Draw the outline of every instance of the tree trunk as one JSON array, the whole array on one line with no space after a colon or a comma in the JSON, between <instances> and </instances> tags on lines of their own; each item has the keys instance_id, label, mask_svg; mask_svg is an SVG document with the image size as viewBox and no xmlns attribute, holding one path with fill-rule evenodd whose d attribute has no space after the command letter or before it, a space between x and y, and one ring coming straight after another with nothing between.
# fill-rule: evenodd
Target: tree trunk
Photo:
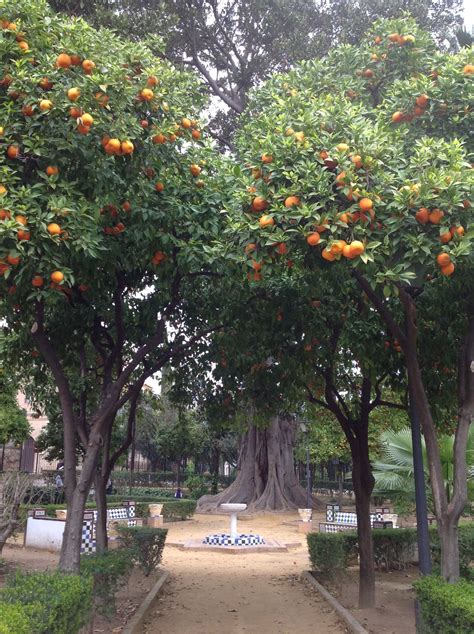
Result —
<instances>
[{"instance_id":1,"label":"tree trunk","mask_svg":"<svg viewBox=\"0 0 474 634\"><path fill-rule=\"evenodd\" d=\"M220 453L220 447L214 446L211 453L211 466L212 486L211 490L213 495L218 493L219 477Z\"/></svg>"},{"instance_id":2,"label":"tree trunk","mask_svg":"<svg viewBox=\"0 0 474 634\"><path fill-rule=\"evenodd\" d=\"M352 449L353 469L352 473L357 517L357 528L359 551L359 609L375 607L375 580L374 557L372 531L370 519L370 501L375 481L373 477L368 454L368 444L364 446L356 440Z\"/></svg>"},{"instance_id":3,"label":"tree trunk","mask_svg":"<svg viewBox=\"0 0 474 634\"><path fill-rule=\"evenodd\" d=\"M247 512L264 511L287 511L306 507L306 490L299 484L294 465L294 447L296 431L296 424L292 417L285 415L274 416L268 428L258 429L252 424L243 436L239 458L237 478L229 487L217 495L207 495L198 499L197 512L217 512L220 504L232 502L247 504ZM317 501L313 500L315 506Z\"/></svg>"},{"instance_id":4,"label":"tree trunk","mask_svg":"<svg viewBox=\"0 0 474 634\"><path fill-rule=\"evenodd\" d=\"M103 552L108 549L107 526L107 511L106 488L108 477L104 479L104 476L99 472L97 472L94 479L95 494L95 498L97 506L96 537L96 547L98 553Z\"/></svg>"}]
</instances>

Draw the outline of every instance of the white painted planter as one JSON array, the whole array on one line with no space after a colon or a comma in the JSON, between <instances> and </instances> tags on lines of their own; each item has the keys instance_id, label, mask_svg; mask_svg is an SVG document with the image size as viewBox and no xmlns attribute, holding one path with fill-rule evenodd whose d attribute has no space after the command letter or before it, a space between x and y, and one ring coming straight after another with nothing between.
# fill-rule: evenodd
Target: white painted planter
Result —
<instances>
[{"instance_id":1,"label":"white painted planter","mask_svg":"<svg viewBox=\"0 0 474 634\"><path fill-rule=\"evenodd\" d=\"M67 510L62 510L56 510L55 512L57 520L58 519L62 520L66 520L67 518Z\"/></svg>"},{"instance_id":2,"label":"white painted planter","mask_svg":"<svg viewBox=\"0 0 474 634\"><path fill-rule=\"evenodd\" d=\"M302 521L305 522L310 522L312 519L312 509L302 508L298 508L298 512Z\"/></svg>"},{"instance_id":3,"label":"white painted planter","mask_svg":"<svg viewBox=\"0 0 474 634\"><path fill-rule=\"evenodd\" d=\"M393 523L393 527L396 528L397 528L397 526L398 514L384 514L383 516L383 520L386 521L392 521Z\"/></svg>"},{"instance_id":4,"label":"white painted planter","mask_svg":"<svg viewBox=\"0 0 474 634\"><path fill-rule=\"evenodd\" d=\"M153 517L161 516L162 512L163 504L149 504L148 507L150 516Z\"/></svg>"}]
</instances>

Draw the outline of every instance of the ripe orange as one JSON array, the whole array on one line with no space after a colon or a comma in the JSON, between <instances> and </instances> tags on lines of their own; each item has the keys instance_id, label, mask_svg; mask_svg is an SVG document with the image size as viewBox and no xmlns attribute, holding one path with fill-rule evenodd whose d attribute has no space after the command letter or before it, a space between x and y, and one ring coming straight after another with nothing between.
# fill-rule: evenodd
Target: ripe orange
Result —
<instances>
[{"instance_id":1,"label":"ripe orange","mask_svg":"<svg viewBox=\"0 0 474 634\"><path fill-rule=\"evenodd\" d=\"M258 196L252 201L252 209L255 211L262 211L266 209L268 205L267 201L264 197Z\"/></svg>"},{"instance_id":2,"label":"ripe orange","mask_svg":"<svg viewBox=\"0 0 474 634\"><path fill-rule=\"evenodd\" d=\"M69 100L75 102L80 96L81 92L79 88L75 87L68 89L67 95Z\"/></svg>"},{"instance_id":3,"label":"ripe orange","mask_svg":"<svg viewBox=\"0 0 474 634\"><path fill-rule=\"evenodd\" d=\"M121 150L122 154L132 154L134 150L134 145L131 141L127 140L121 143Z\"/></svg>"},{"instance_id":4,"label":"ripe orange","mask_svg":"<svg viewBox=\"0 0 474 634\"><path fill-rule=\"evenodd\" d=\"M113 139L109 139L104 148L107 153L110 154L118 154L121 150L121 144L120 140L116 138L111 138Z\"/></svg>"},{"instance_id":5,"label":"ripe orange","mask_svg":"<svg viewBox=\"0 0 474 634\"><path fill-rule=\"evenodd\" d=\"M32 284L33 286L38 288L42 286L43 286L44 282L43 278L39 275L35 275L32 279Z\"/></svg>"},{"instance_id":6,"label":"ripe orange","mask_svg":"<svg viewBox=\"0 0 474 634\"><path fill-rule=\"evenodd\" d=\"M350 244L346 244L343 248L342 253L343 256L349 259L352 259L356 256L352 254L351 250L351 246Z\"/></svg>"},{"instance_id":7,"label":"ripe orange","mask_svg":"<svg viewBox=\"0 0 474 634\"><path fill-rule=\"evenodd\" d=\"M81 64L81 57L78 55L75 54L70 56L71 61L72 65L73 65L77 66Z\"/></svg>"},{"instance_id":8,"label":"ripe orange","mask_svg":"<svg viewBox=\"0 0 474 634\"><path fill-rule=\"evenodd\" d=\"M148 88L143 88L139 94L139 96L140 100L145 101L150 101L154 98L154 94L152 90Z\"/></svg>"},{"instance_id":9,"label":"ripe orange","mask_svg":"<svg viewBox=\"0 0 474 634\"><path fill-rule=\"evenodd\" d=\"M159 82L158 78L156 76L152 75L148 77L147 81L147 85L148 87L152 87L156 86Z\"/></svg>"},{"instance_id":10,"label":"ripe orange","mask_svg":"<svg viewBox=\"0 0 474 634\"><path fill-rule=\"evenodd\" d=\"M20 241L23 240L28 241L30 238L30 232L25 230L19 230L17 233L18 238Z\"/></svg>"},{"instance_id":11,"label":"ripe orange","mask_svg":"<svg viewBox=\"0 0 474 634\"><path fill-rule=\"evenodd\" d=\"M201 134L200 130L196 129L193 129L191 133L192 137L196 140L198 140L201 138Z\"/></svg>"},{"instance_id":12,"label":"ripe orange","mask_svg":"<svg viewBox=\"0 0 474 634\"><path fill-rule=\"evenodd\" d=\"M362 166L362 158L360 155L356 154L357 155L352 155L351 160L353 162L356 169L360 169Z\"/></svg>"},{"instance_id":13,"label":"ripe orange","mask_svg":"<svg viewBox=\"0 0 474 634\"><path fill-rule=\"evenodd\" d=\"M440 242L444 244L448 243L452 238L453 237L451 231L447 231L440 234Z\"/></svg>"},{"instance_id":14,"label":"ripe orange","mask_svg":"<svg viewBox=\"0 0 474 634\"><path fill-rule=\"evenodd\" d=\"M87 126L83 124L79 123L76 128L79 133L83 135L87 135L90 131L90 126Z\"/></svg>"},{"instance_id":15,"label":"ripe orange","mask_svg":"<svg viewBox=\"0 0 474 634\"><path fill-rule=\"evenodd\" d=\"M463 73L467 75L474 74L474 65L472 64L466 64L463 69Z\"/></svg>"},{"instance_id":16,"label":"ripe orange","mask_svg":"<svg viewBox=\"0 0 474 634\"><path fill-rule=\"evenodd\" d=\"M341 254L346 243L344 240L336 240L331 244L330 249L331 253L335 255L337 255Z\"/></svg>"},{"instance_id":17,"label":"ripe orange","mask_svg":"<svg viewBox=\"0 0 474 634\"><path fill-rule=\"evenodd\" d=\"M256 271L260 271L262 267L262 263L254 260L251 260L251 264L252 268Z\"/></svg>"},{"instance_id":18,"label":"ripe orange","mask_svg":"<svg viewBox=\"0 0 474 634\"><path fill-rule=\"evenodd\" d=\"M8 190L7 189L4 185L0 185L0 196L2 196L7 193Z\"/></svg>"},{"instance_id":19,"label":"ripe orange","mask_svg":"<svg viewBox=\"0 0 474 634\"><path fill-rule=\"evenodd\" d=\"M12 218L11 217L11 215L10 211L4 209L0 209L0 220L4 220Z\"/></svg>"},{"instance_id":20,"label":"ripe orange","mask_svg":"<svg viewBox=\"0 0 474 634\"><path fill-rule=\"evenodd\" d=\"M459 226L451 228L451 232L454 236L454 233L461 237L464 235L465 231L464 227L462 226Z\"/></svg>"},{"instance_id":21,"label":"ripe orange","mask_svg":"<svg viewBox=\"0 0 474 634\"><path fill-rule=\"evenodd\" d=\"M162 144L166 143L166 137L161 133L158 134L153 136L152 138L152 142L155 144Z\"/></svg>"},{"instance_id":22,"label":"ripe orange","mask_svg":"<svg viewBox=\"0 0 474 634\"><path fill-rule=\"evenodd\" d=\"M38 83L39 86L44 90L51 90L53 87L53 85L47 77L43 77Z\"/></svg>"},{"instance_id":23,"label":"ripe orange","mask_svg":"<svg viewBox=\"0 0 474 634\"><path fill-rule=\"evenodd\" d=\"M441 267L441 274L445 276L449 276L453 274L455 267L453 263L451 261L448 265Z\"/></svg>"},{"instance_id":24,"label":"ripe orange","mask_svg":"<svg viewBox=\"0 0 474 634\"><path fill-rule=\"evenodd\" d=\"M273 156L269 154L265 153L263 155L262 153L261 159L262 163L267 164L273 162Z\"/></svg>"},{"instance_id":25,"label":"ripe orange","mask_svg":"<svg viewBox=\"0 0 474 634\"><path fill-rule=\"evenodd\" d=\"M126 212L130 212L131 210L131 205L130 201L125 201L122 205L122 209Z\"/></svg>"},{"instance_id":26,"label":"ripe orange","mask_svg":"<svg viewBox=\"0 0 474 634\"><path fill-rule=\"evenodd\" d=\"M61 234L61 227L56 223L50 223L49 225L48 223L47 229L51 236L52 235L57 235Z\"/></svg>"},{"instance_id":27,"label":"ripe orange","mask_svg":"<svg viewBox=\"0 0 474 634\"><path fill-rule=\"evenodd\" d=\"M294 139L299 142L301 143L304 142L305 138L305 136L304 132L300 131L294 133Z\"/></svg>"},{"instance_id":28,"label":"ripe orange","mask_svg":"<svg viewBox=\"0 0 474 634\"><path fill-rule=\"evenodd\" d=\"M56 61L56 65L58 68L69 69L72 64L72 60L70 56L64 53L62 53L57 57Z\"/></svg>"},{"instance_id":29,"label":"ripe orange","mask_svg":"<svg viewBox=\"0 0 474 634\"><path fill-rule=\"evenodd\" d=\"M83 126L90 127L94 122L94 118L88 113L86 113L82 115L81 120Z\"/></svg>"},{"instance_id":30,"label":"ripe orange","mask_svg":"<svg viewBox=\"0 0 474 634\"><path fill-rule=\"evenodd\" d=\"M18 145L9 145L7 149L7 156L11 159L17 159L20 153L20 149Z\"/></svg>"},{"instance_id":31,"label":"ripe orange","mask_svg":"<svg viewBox=\"0 0 474 634\"><path fill-rule=\"evenodd\" d=\"M364 212L369 212L373 207L373 201L367 198L363 198L359 201L359 205L360 209Z\"/></svg>"},{"instance_id":32,"label":"ripe orange","mask_svg":"<svg viewBox=\"0 0 474 634\"><path fill-rule=\"evenodd\" d=\"M364 78L369 78L369 79L374 77L374 72L370 69L365 69L362 74Z\"/></svg>"},{"instance_id":33,"label":"ripe orange","mask_svg":"<svg viewBox=\"0 0 474 634\"><path fill-rule=\"evenodd\" d=\"M55 271L51 273L50 278L52 282L56 284L60 284L64 279L64 274L60 271Z\"/></svg>"},{"instance_id":34,"label":"ripe orange","mask_svg":"<svg viewBox=\"0 0 474 634\"><path fill-rule=\"evenodd\" d=\"M429 219L430 223L435 224L439 224L444 216L444 212L442 210L438 209L433 209L429 215Z\"/></svg>"},{"instance_id":35,"label":"ripe orange","mask_svg":"<svg viewBox=\"0 0 474 634\"><path fill-rule=\"evenodd\" d=\"M14 266L18 265L20 261L20 257L18 256L8 255L7 258L8 263L13 266Z\"/></svg>"},{"instance_id":36,"label":"ripe orange","mask_svg":"<svg viewBox=\"0 0 474 634\"><path fill-rule=\"evenodd\" d=\"M58 174L59 172L59 171L58 167L54 166L48 166L46 169L46 174L49 176L53 176Z\"/></svg>"},{"instance_id":37,"label":"ripe orange","mask_svg":"<svg viewBox=\"0 0 474 634\"><path fill-rule=\"evenodd\" d=\"M334 261L336 258L336 257L332 252L325 249L323 249L322 254L323 259L330 261Z\"/></svg>"},{"instance_id":38,"label":"ripe orange","mask_svg":"<svg viewBox=\"0 0 474 634\"><path fill-rule=\"evenodd\" d=\"M400 123L402 120L403 122L404 117L403 113L401 111L397 111L393 113L391 118L393 123Z\"/></svg>"},{"instance_id":39,"label":"ripe orange","mask_svg":"<svg viewBox=\"0 0 474 634\"><path fill-rule=\"evenodd\" d=\"M415 217L417 221L421 224L426 224L429 222L429 218L430 214L428 209L424 207L422 207L416 212Z\"/></svg>"},{"instance_id":40,"label":"ripe orange","mask_svg":"<svg viewBox=\"0 0 474 634\"><path fill-rule=\"evenodd\" d=\"M164 184L161 182L157 182L155 185L155 190L159 192L163 192L165 188Z\"/></svg>"},{"instance_id":41,"label":"ripe orange","mask_svg":"<svg viewBox=\"0 0 474 634\"><path fill-rule=\"evenodd\" d=\"M181 126L186 129L188 129L192 127L192 123L190 119L185 117L181 119Z\"/></svg>"},{"instance_id":42,"label":"ripe orange","mask_svg":"<svg viewBox=\"0 0 474 634\"><path fill-rule=\"evenodd\" d=\"M415 101L417 106L424 109L428 106L429 98L426 94L422 94L417 97Z\"/></svg>"},{"instance_id":43,"label":"ripe orange","mask_svg":"<svg viewBox=\"0 0 474 634\"><path fill-rule=\"evenodd\" d=\"M82 116L82 109L81 109L77 107L71 107L69 110L69 114L71 117L76 119Z\"/></svg>"},{"instance_id":44,"label":"ripe orange","mask_svg":"<svg viewBox=\"0 0 474 634\"><path fill-rule=\"evenodd\" d=\"M441 267L446 267L451 262L450 257L448 253L441 253L437 256L436 260L437 264Z\"/></svg>"},{"instance_id":45,"label":"ripe orange","mask_svg":"<svg viewBox=\"0 0 474 634\"><path fill-rule=\"evenodd\" d=\"M18 215L14 217L16 222L25 226L27 225L27 219L25 216L21 215Z\"/></svg>"},{"instance_id":46,"label":"ripe orange","mask_svg":"<svg viewBox=\"0 0 474 634\"><path fill-rule=\"evenodd\" d=\"M95 98L101 107L105 107L107 104L110 98L109 96L102 92L98 92L96 93L95 94Z\"/></svg>"},{"instance_id":47,"label":"ripe orange","mask_svg":"<svg viewBox=\"0 0 474 634\"><path fill-rule=\"evenodd\" d=\"M247 244L244 250L247 254L253 251L257 248L257 245L254 243L251 243Z\"/></svg>"},{"instance_id":48,"label":"ripe orange","mask_svg":"<svg viewBox=\"0 0 474 634\"><path fill-rule=\"evenodd\" d=\"M292 195L292 196L287 197L284 202L285 208L289 208L300 205L300 198L297 196Z\"/></svg>"},{"instance_id":49,"label":"ripe orange","mask_svg":"<svg viewBox=\"0 0 474 634\"><path fill-rule=\"evenodd\" d=\"M396 33L393 33L389 35L388 38L391 42L396 43L398 42L400 35Z\"/></svg>"},{"instance_id":50,"label":"ripe orange","mask_svg":"<svg viewBox=\"0 0 474 634\"><path fill-rule=\"evenodd\" d=\"M49 100L48 99L44 99L40 101L39 106L40 110L44 112L48 111L49 110L53 107L53 103Z\"/></svg>"},{"instance_id":51,"label":"ripe orange","mask_svg":"<svg viewBox=\"0 0 474 634\"><path fill-rule=\"evenodd\" d=\"M310 233L307 237L307 243L311 246L316 246L320 241L320 234L317 232L312 232L314 233Z\"/></svg>"},{"instance_id":52,"label":"ripe orange","mask_svg":"<svg viewBox=\"0 0 474 634\"><path fill-rule=\"evenodd\" d=\"M263 228L274 225L276 223L275 222L272 216L268 215L264 215L260 217L259 222L260 227Z\"/></svg>"},{"instance_id":53,"label":"ripe orange","mask_svg":"<svg viewBox=\"0 0 474 634\"><path fill-rule=\"evenodd\" d=\"M340 144L336 145L336 150L340 152L346 152L350 149L349 148L348 144L344 143L338 143Z\"/></svg>"},{"instance_id":54,"label":"ripe orange","mask_svg":"<svg viewBox=\"0 0 474 634\"><path fill-rule=\"evenodd\" d=\"M365 250L364 244L361 241L355 240L350 244L350 251L351 257L355 257L363 253Z\"/></svg>"},{"instance_id":55,"label":"ripe orange","mask_svg":"<svg viewBox=\"0 0 474 634\"><path fill-rule=\"evenodd\" d=\"M352 214L349 212L344 212L339 216L338 221L348 224L351 222L352 222Z\"/></svg>"},{"instance_id":56,"label":"ripe orange","mask_svg":"<svg viewBox=\"0 0 474 634\"><path fill-rule=\"evenodd\" d=\"M87 74L90 75L96 66L95 64L92 60L86 59L82 62L82 67L86 75Z\"/></svg>"},{"instance_id":57,"label":"ripe orange","mask_svg":"<svg viewBox=\"0 0 474 634\"><path fill-rule=\"evenodd\" d=\"M190 169L189 167L191 174L195 177L196 177L200 174L202 170L200 166L196 164L191 164Z\"/></svg>"},{"instance_id":58,"label":"ripe orange","mask_svg":"<svg viewBox=\"0 0 474 634\"><path fill-rule=\"evenodd\" d=\"M25 41L21 41L17 43L19 44L18 45L21 50L27 51L29 50L29 46L27 42Z\"/></svg>"},{"instance_id":59,"label":"ripe orange","mask_svg":"<svg viewBox=\"0 0 474 634\"><path fill-rule=\"evenodd\" d=\"M283 255L287 254L288 250L288 249L285 243L279 243L277 247L276 246L276 250L279 255Z\"/></svg>"}]
</instances>

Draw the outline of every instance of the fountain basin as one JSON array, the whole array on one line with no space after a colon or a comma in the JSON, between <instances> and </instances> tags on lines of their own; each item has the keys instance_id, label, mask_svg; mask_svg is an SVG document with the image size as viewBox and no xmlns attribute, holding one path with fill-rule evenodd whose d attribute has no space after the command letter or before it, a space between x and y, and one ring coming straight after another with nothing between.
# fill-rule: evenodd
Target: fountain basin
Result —
<instances>
[{"instance_id":1,"label":"fountain basin","mask_svg":"<svg viewBox=\"0 0 474 634\"><path fill-rule=\"evenodd\" d=\"M259 546L266 543L260 535L252 534L240 534L232 535L225 533L206 536L202 543L204 544L216 546Z\"/></svg>"},{"instance_id":2,"label":"fountain basin","mask_svg":"<svg viewBox=\"0 0 474 634\"><path fill-rule=\"evenodd\" d=\"M218 505L220 508L225 511L236 512L245 510L247 508L247 504L237 503L226 503Z\"/></svg>"}]
</instances>

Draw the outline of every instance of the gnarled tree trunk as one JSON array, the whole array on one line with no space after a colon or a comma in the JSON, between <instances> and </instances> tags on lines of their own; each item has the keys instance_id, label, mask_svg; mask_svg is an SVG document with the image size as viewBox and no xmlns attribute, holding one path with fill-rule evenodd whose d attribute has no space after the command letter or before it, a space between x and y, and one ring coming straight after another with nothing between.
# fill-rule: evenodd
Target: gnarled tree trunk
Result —
<instances>
[{"instance_id":1,"label":"gnarled tree trunk","mask_svg":"<svg viewBox=\"0 0 474 634\"><path fill-rule=\"evenodd\" d=\"M296 430L296 424L293 418L288 415L274 416L268 428L258 429L252 424L243 437L239 457L237 478L227 489L216 495L205 495L198 500L197 512L216 512L221 503L247 503L247 512L264 511L286 511L307 507L306 491L299 483L295 472L294 461L294 449Z\"/></svg>"}]
</instances>

